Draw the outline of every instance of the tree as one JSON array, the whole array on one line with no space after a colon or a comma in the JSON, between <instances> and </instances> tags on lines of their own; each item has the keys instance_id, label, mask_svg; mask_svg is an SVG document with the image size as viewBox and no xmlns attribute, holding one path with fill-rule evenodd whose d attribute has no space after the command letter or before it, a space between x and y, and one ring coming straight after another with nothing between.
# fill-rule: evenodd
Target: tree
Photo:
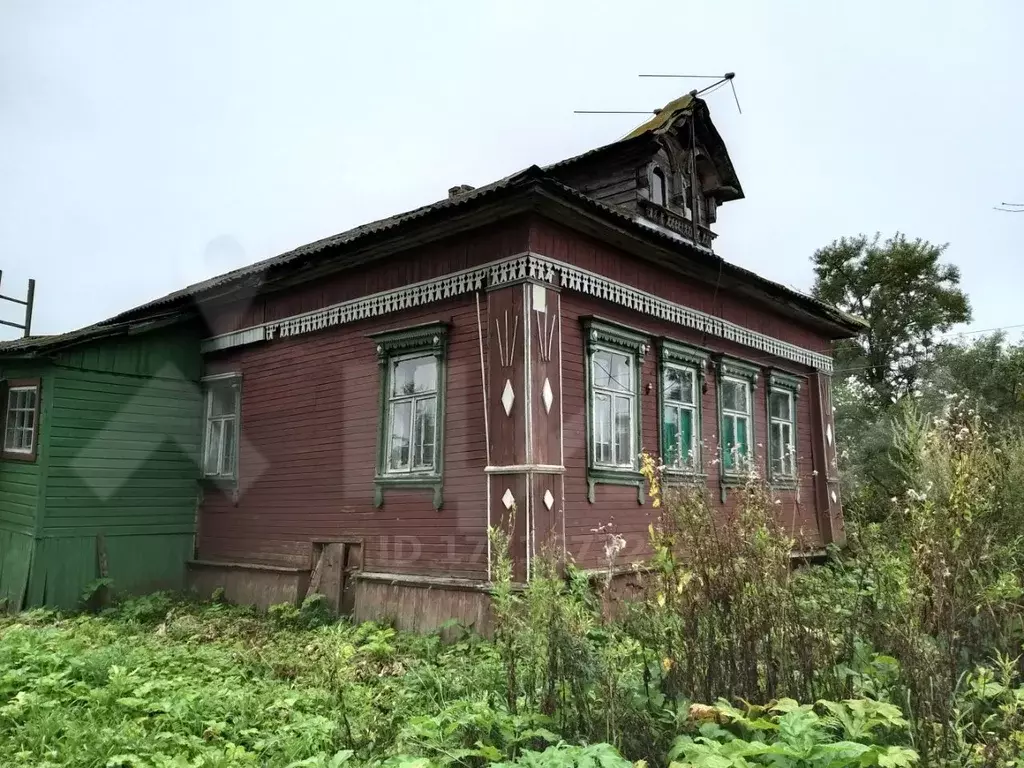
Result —
<instances>
[{"instance_id":1,"label":"tree","mask_svg":"<svg viewBox=\"0 0 1024 768\"><path fill-rule=\"evenodd\" d=\"M939 345L925 371L922 389L922 407L926 414L939 416L951 404L960 404L975 411L997 431L1024 426L1024 343L1008 343L1005 334L1000 332L967 341Z\"/></svg>"},{"instance_id":2,"label":"tree","mask_svg":"<svg viewBox=\"0 0 1024 768\"><path fill-rule=\"evenodd\" d=\"M935 245L921 239L909 240L901 233L880 243L880 235L842 238L817 251L812 258L815 274L814 295L866 320L871 327L857 339L839 344L836 349L836 377L854 379L866 387L870 398L876 406L890 403L913 391L921 374L922 365L929 359L937 336L957 324L969 321L972 316L968 298L960 288L960 270L954 265L939 263L947 245Z\"/></svg>"}]
</instances>

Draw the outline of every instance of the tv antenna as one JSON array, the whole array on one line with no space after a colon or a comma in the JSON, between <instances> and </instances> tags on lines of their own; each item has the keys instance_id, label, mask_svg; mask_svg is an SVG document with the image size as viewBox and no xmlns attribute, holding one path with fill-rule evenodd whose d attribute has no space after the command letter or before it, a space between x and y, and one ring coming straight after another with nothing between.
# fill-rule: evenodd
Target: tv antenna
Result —
<instances>
[{"instance_id":1,"label":"tv antenna","mask_svg":"<svg viewBox=\"0 0 1024 768\"><path fill-rule=\"evenodd\" d=\"M998 206L994 206L994 210L1008 212L1024 213L1024 203L1012 203L1002 202Z\"/></svg>"},{"instance_id":2,"label":"tv antenna","mask_svg":"<svg viewBox=\"0 0 1024 768\"><path fill-rule=\"evenodd\" d=\"M34 304L35 280L30 278L28 282L27 296L24 300L0 294L0 300L10 302L21 305L25 307L25 315L24 324L19 324L4 320L0 320L1 325L23 330L25 338L31 336L31 323ZM2 270L0 270L0 280L2 280Z\"/></svg>"},{"instance_id":3,"label":"tv antenna","mask_svg":"<svg viewBox=\"0 0 1024 768\"><path fill-rule=\"evenodd\" d=\"M694 89L689 92L690 97L696 97L704 94L708 94L722 87L727 83L731 86L734 97L739 113L742 114L742 112L734 84L735 72L728 72L723 75L716 75L712 76L704 75L676 74L640 74L639 77L646 78L676 78L714 80L711 84L701 89ZM574 110L574 114L628 114L657 115L661 108L652 110Z\"/></svg>"}]
</instances>

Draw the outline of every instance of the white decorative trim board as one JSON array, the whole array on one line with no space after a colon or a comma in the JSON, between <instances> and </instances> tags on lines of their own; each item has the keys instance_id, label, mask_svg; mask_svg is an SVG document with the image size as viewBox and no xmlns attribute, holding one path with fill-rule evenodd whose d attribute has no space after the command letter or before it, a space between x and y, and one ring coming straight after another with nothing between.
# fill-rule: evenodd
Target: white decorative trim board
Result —
<instances>
[{"instance_id":1,"label":"white decorative trim board","mask_svg":"<svg viewBox=\"0 0 1024 768\"><path fill-rule=\"evenodd\" d=\"M665 321L731 341L826 372L832 372L832 357L772 337L571 265L534 253L525 253L491 263L275 321L206 339L202 343L202 352L207 353L257 342L289 337L404 310L521 280L536 280L595 297Z\"/></svg>"}]
</instances>

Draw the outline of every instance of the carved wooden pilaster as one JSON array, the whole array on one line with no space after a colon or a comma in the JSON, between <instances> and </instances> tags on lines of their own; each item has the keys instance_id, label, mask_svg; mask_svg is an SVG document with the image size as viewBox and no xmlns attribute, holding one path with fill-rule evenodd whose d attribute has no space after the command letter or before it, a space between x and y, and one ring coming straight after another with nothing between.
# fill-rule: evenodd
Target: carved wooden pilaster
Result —
<instances>
[{"instance_id":1,"label":"carved wooden pilaster","mask_svg":"<svg viewBox=\"0 0 1024 768\"><path fill-rule=\"evenodd\" d=\"M811 375L809 388L812 429L812 455L816 509L822 543L826 545L834 543L842 545L845 541L845 532L842 512L832 399L831 376L818 372Z\"/></svg>"},{"instance_id":2,"label":"carved wooden pilaster","mask_svg":"<svg viewBox=\"0 0 1024 768\"><path fill-rule=\"evenodd\" d=\"M489 397L488 410L490 426L490 464L487 468L491 502L490 525L501 525L510 530L514 575L517 580L527 579L531 562L554 536L559 548L563 526L560 295L551 285L527 280L488 292L487 372Z\"/></svg>"}]
</instances>

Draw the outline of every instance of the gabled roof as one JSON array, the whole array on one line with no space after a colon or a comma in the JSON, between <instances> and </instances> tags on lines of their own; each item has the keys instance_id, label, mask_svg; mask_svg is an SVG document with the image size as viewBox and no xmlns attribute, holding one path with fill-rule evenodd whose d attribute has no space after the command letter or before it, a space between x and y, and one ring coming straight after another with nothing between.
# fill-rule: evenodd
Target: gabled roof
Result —
<instances>
[{"instance_id":1,"label":"gabled roof","mask_svg":"<svg viewBox=\"0 0 1024 768\"><path fill-rule=\"evenodd\" d=\"M600 155L625 152L638 145L656 140L658 136L679 128L692 119L697 139L714 162L722 184L715 192L717 198L724 202L743 198L744 194L723 139L710 118L710 112L705 101L691 94L687 94L671 101L659 110L648 120L619 140L547 166L544 169L555 174L576 164L595 160Z\"/></svg>"},{"instance_id":2,"label":"gabled roof","mask_svg":"<svg viewBox=\"0 0 1024 768\"><path fill-rule=\"evenodd\" d=\"M527 193L532 189L543 192L565 204L583 207L639 238L676 251L683 249L691 260L722 276L747 284L764 295L792 303L806 313L855 333L863 327L863 321L813 297L765 278L703 249L681 242L678 238L643 225L624 212L604 204L561 182L537 166L532 167L475 190L400 214L375 221L299 247L282 254L192 285L122 313L99 325L121 322L159 311L167 312L176 304L191 303L243 284L250 278L266 279L283 268L317 260L320 256L341 258L347 250L359 247L374 237L385 239L398 236L417 224L450 216L453 211L468 211L489 205L501 197Z\"/></svg>"},{"instance_id":3,"label":"gabled roof","mask_svg":"<svg viewBox=\"0 0 1024 768\"><path fill-rule=\"evenodd\" d=\"M558 170L587 158L647 140L671 128L681 116L707 116L706 104L698 98L685 96L671 102L656 115L623 139L543 168L534 166L473 190L402 213L386 217L298 247L284 253L190 285L133 308L104 321L69 333L0 342L0 356L45 354L99 337L147 331L182 319L182 312L195 312L196 302L259 282L284 268L330 257L339 259L338 269L346 268L342 255L375 239L391 241L414 227L443 220L455 213L474 211L498 202L500 198L539 192L567 207L584 208L607 222L629 232L634 238L676 251L685 250L688 258L767 297L785 302L807 315L853 335L867 326L863 321L833 306L731 263L704 249L681 242L677 237L644 226L623 212L598 201L558 180ZM724 154L724 144L708 118L703 139L710 152L716 140ZM743 196L736 180L738 195Z\"/></svg>"}]
</instances>

